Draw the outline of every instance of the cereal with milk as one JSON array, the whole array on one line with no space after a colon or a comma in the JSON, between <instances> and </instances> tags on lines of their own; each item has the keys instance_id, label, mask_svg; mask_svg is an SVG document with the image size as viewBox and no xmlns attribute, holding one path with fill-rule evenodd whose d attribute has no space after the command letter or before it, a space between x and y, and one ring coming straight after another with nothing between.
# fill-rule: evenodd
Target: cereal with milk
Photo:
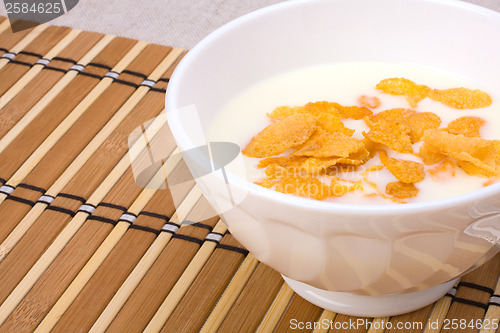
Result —
<instances>
[{"instance_id":1,"label":"cereal with milk","mask_svg":"<svg viewBox=\"0 0 500 333\"><path fill-rule=\"evenodd\" d=\"M340 64L308 68L269 79L247 90L228 104L215 120L208 135L211 140L235 142L240 145L248 166L249 180L264 187L283 193L327 201L360 204L406 203L438 199L472 191L496 182L500 172L500 143L493 134L499 133L500 117L489 92L477 88L475 84L449 74L427 69L400 65L378 64Z\"/></svg>"}]
</instances>

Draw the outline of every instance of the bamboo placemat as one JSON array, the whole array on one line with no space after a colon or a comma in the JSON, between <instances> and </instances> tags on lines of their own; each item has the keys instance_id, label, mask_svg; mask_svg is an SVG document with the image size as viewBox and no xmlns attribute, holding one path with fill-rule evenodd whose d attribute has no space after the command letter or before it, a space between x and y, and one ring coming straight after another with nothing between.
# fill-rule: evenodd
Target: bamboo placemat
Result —
<instances>
[{"instance_id":1,"label":"bamboo placemat","mask_svg":"<svg viewBox=\"0 0 500 333\"><path fill-rule=\"evenodd\" d=\"M0 18L0 332L142 332L273 332L445 332L478 332L472 326L445 329L443 324L488 320L500 321L500 256L495 257L482 267L468 274L444 297L434 304L409 314L387 318L355 318L322 310L293 293L278 273L257 260L233 238L219 219L215 217L180 229L178 222L209 210L208 204L192 183L186 185L185 199L176 211L168 189L142 189L135 183L128 154L128 136L134 129L160 114L164 107L164 94L174 67L183 55L184 50L100 34L44 25L13 34L5 18ZM179 159L172 136L162 137L158 134L155 139L161 141L171 155L165 164L166 172L185 167ZM482 329L481 332L495 332L497 329Z\"/></svg>"}]
</instances>

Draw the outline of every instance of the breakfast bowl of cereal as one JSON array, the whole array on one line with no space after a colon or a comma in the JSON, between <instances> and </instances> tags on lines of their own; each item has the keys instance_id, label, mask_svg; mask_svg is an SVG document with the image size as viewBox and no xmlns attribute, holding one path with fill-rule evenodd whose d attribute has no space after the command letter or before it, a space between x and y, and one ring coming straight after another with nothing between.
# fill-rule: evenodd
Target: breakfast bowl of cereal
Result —
<instances>
[{"instance_id":1,"label":"breakfast bowl of cereal","mask_svg":"<svg viewBox=\"0 0 500 333\"><path fill-rule=\"evenodd\" d=\"M166 96L167 119L175 139L202 192L220 215L234 237L262 262L278 271L293 290L312 303L333 311L357 316L386 316L412 311L433 302L448 292L459 277L484 263L497 253L500 239L500 110L500 13L456 0L301 0L282 3L248 14L229 23L208 36L187 54L177 67L170 81ZM224 156L224 146L228 155L234 145L241 147L238 156ZM212 159L210 170L200 171L203 159ZM221 148L200 155L200 146Z\"/></svg>"}]
</instances>

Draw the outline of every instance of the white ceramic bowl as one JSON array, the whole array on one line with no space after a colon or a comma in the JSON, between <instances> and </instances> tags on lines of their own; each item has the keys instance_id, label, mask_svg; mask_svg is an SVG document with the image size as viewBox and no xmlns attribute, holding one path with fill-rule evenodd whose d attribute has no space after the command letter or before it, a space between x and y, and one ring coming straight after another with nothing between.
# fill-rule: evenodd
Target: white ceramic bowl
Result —
<instances>
[{"instance_id":1,"label":"white ceramic bowl","mask_svg":"<svg viewBox=\"0 0 500 333\"><path fill-rule=\"evenodd\" d=\"M485 262L499 250L494 244L500 239L500 183L468 194L440 200L403 205L363 206L314 201L267 190L229 173L229 178L234 189L246 195L235 207L224 212L223 218L231 233L260 260L285 276L294 290L314 303L333 310L355 315L385 315L409 311L432 302L447 291L455 278ZM212 33L188 53L175 70L168 87L166 98L167 119L179 147L184 150L195 146L197 129L193 123L172 111L190 105L197 107L204 132L213 118L229 100L246 88L264 79L293 69L320 64L361 61L418 64L452 72L496 89L500 88L500 13L454 0L309 0L286 2L257 11L237 19ZM210 201L227 200L218 188L198 178L198 183ZM383 310L381 304L360 308L368 299L387 303Z\"/></svg>"}]
</instances>

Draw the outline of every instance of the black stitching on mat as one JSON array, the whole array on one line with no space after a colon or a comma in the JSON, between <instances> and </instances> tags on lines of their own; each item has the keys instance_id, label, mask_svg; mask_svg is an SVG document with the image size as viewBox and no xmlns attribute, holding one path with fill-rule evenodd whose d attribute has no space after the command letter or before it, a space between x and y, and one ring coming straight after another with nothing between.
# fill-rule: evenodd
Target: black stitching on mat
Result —
<instances>
[{"instance_id":1,"label":"black stitching on mat","mask_svg":"<svg viewBox=\"0 0 500 333\"><path fill-rule=\"evenodd\" d=\"M34 66L33 65L33 64L26 62L15 60L10 60L10 63L22 65L30 67Z\"/></svg>"},{"instance_id":2,"label":"black stitching on mat","mask_svg":"<svg viewBox=\"0 0 500 333\"><path fill-rule=\"evenodd\" d=\"M209 225L197 222L197 223L190 224L196 227L207 229L207 230L212 231L213 227Z\"/></svg>"},{"instance_id":3,"label":"black stitching on mat","mask_svg":"<svg viewBox=\"0 0 500 333\"><path fill-rule=\"evenodd\" d=\"M143 215L160 219L164 220L168 222L171 219L168 216L160 214L147 211L142 211L138 214L141 215Z\"/></svg>"},{"instance_id":4,"label":"black stitching on mat","mask_svg":"<svg viewBox=\"0 0 500 333\"><path fill-rule=\"evenodd\" d=\"M32 207L36 204L34 203L36 202L22 198L15 196L10 195L10 196L7 197L6 200L11 200L25 204L26 204Z\"/></svg>"},{"instance_id":5,"label":"black stitching on mat","mask_svg":"<svg viewBox=\"0 0 500 333\"><path fill-rule=\"evenodd\" d=\"M68 71L63 69L51 66L44 66L45 69L61 72L66 74Z\"/></svg>"},{"instance_id":6,"label":"black stitching on mat","mask_svg":"<svg viewBox=\"0 0 500 333\"><path fill-rule=\"evenodd\" d=\"M114 82L121 84L130 86L136 88L140 87L139 86L139 85L132 82L127 81L119 79L114 79Z\"/></svg>"},{"instance_id":7,"label":"black stitching on mat","mask_svg":"<svg viewBox=\"0 0 500 333\"><path fill-rule=\"evenodd\" d=\"M78 201L79 201L83 204L85 204L86 200L86 199L83 198L75 195L64 193L60 193L56 196L72 199Z\"/></svg>"},{"instance_id":8,"label":"black stitching on mat","mask_svg":"<svg viewBox=\"0 0 500 333\"><path fill-rule=\"evenodd\" d=\"M142 78L146 80L148 76L142 73L137 72L128 70L123 70L120 74L128 74ZM127 85L132 87L137 88L142 85L131 82L119 79L114 79L114 81L120 84ZM111 67L103 64L95 63L90 62L84 67L91 66L106 69L111 72ZM78 71L79 74L86 76L95 78L101 80L105 77L103 76L82 71ZM48 65L43 67L48 70L57 71L63 73L68 73L71 69L66 70ZM59 57L55 57L51 59L51 61L56 60L70 63L77 64L77 61L67 58ZM27 62L14 60L10 60L9 62L30 67L35 65ZM17 54L23 54L37 57L42 59L42 56L34 53L21 51ZM150 90L155 92L166 93L166 89L152 87ZM162 78L155 82L169 82L170 78ZM10 52L6 49L0 48L0 51L4 51L6 54Z\"/></svg>"},{"instance_id":9,"label":"black stitching on mat","mask_svg":"<svg viewBox=\"0 0 500 333\"><path fill-rule=\"evenodd\" d=\"M114 226L118 223L115 220L99 216L98 216L91 215L87 217L87 220L93 220L101 222L106 223L112 224Z\"/></svg>"},{"instance_id":10,"label":"black stitching on mat","mask_svg":"<svg viewBox=\"0 0 500 333\"><path fill-rule=\"evenodd\" d=\"M103 79L103 76L101 76L94 74L81 71L79 71L79 74L90 77L96 78L100 80Z\"/></svg>"},{"instance_id":11,"label":"black stitching on mat","mask_svg":"<svg viewBox=\"0 0 500 333\"><path fill-rule=\"evenodd\" d=\"M51 59L54 61L59 61L66 62L70 63L75 64L78 62L72 59L60 57L55 57Z\"/></svg>"},{"instance_id":12,"label":"black stitching on mat","mask_svg":"<svg viewBox=\"0 0 500 333\"><path fill-rule=\"evenodd\" d=\"M103 202L100 203L96 206L98 207L100 206L105 207L120 210L120 211L125 212L127 209L125 207L109 203Z\"/></svg>"},{"instance_id":13,"label":"black stitching on mat","mask_svg":"<svg viewBox=\"0 0 500 333\"><path fill-rule=\"evenodd\" d=\"M155 229L143 226L133 224L128 227L131 229L135 229L147 232L153 233L158 236L161 232L160 230Z\"/></svg>"},{"instance_id":14,"label":"black stitching on mat","mask_svg":"<svg viewBox=\"0 0 500 333\"><path fill-rule=\"evenodd\" d=\"M44 57L43 56L39 54L31 52L25 51L21 51L16 54L18 55L23 55L32 56L40 58Z\"/></svg>"},{"instance_id":15,"label":"black stitching on mat","mask_svg":"<svg viewBox=\"0 0 500 333\"><path fill-rule=\"evenodd\" d=\"M216 247L217 248L226 249L224 250L229 250L231 251L240 253L246 256L247 254L248 256L249 251L245 249L237 247L224 244L219 243Z\"/></svg>"},{"instance_id":16,"label":"black stitching on mat","mask_svg":"<svg viewBox=\"0 0 500 333\"><path fill-rule=\"evenodd\" d=\"M62 208L63 207L53 206L50 205L46 207L46 210L50 210L66 214L72 216L70 217L74 217L76 214L76 213L68 209Z\"/></svg>"},{"instance_id":17,"label":"black stitching on mat","mask_svg":"<svg viewBox=\"0 0 500 333\"><path fill-rule=\"evenodd\" d=\"M155 87L151 88L150 87L150 91L153 91L162 93L166 93L166 89L158 88L153 88Z\"/></svg>"},{"instance_id":18,"label":"black stitching on mat","mask_svg":"<svg viewBox=\"0 0 500 333\"><path fill-rule=\"evenodd\" d=\"M204 244L203 243L203 241L197 238L189 236L179 234L175 234L171 237L174 238L176 238L191 242L196 243L200 245Z\"/></svg>"},{"instance_id":19,"label":"black stitching on mat","mask_svg":"<svg viewBox=\"0 0 500 333\"><path fill-rule=\"evenodd\" d=\"M479 285L474 283L466 282L459 282L458 287L462 287L461 286L470 288L482 291L490 294L491 296L494 292L495 291L491 288L484 286Z\"/></svg>"},{"instance_id":20,"label":"black stitching on mat","mask_svg":"<svg viewBox=\"0 0 500 333\"><path fill-rule=\"evenodd\" d=\"M34 191L39 192L43 194L47 191L46 190L42 188L36 186L30 185L24 183L20 183L17 187L29 189Z\"/></svg>"},{"instance_id":21,"label":"black stitching on mat","mask_svg":"<svg viewBox=\"0 0 500 333\"><path fill-rule=\"evenodd\" d=\"M87 66L92 66L100 68L107 69L109 72L111 69L111 67L103 64L96 63L90 62L92 63L88 63Z\"/></svg>"},{"instance_id":22,"label":"black stitching on mat","mask_svg":"<svg viewBox=\"0 0 500 333\"><path fill-rule=\"evenodd\" d=\"M465 304L474 306L487 310L487 305L482 303L467 299L458 297L453 298L453 302L457 302Z\"/></svg>"},{"instance_id":23,"label":"black stitching on mat","mask_svg":"<svg viewBox=\"0 0 500 333\"><path fill-rule=\"evenodd\" d=\"M132 71L128 70L124 70L120 73L125 74L127 74L139 77L145 79L147 79L147 75L145 75L145 74Z\"/></svg>"}]
</instances>

